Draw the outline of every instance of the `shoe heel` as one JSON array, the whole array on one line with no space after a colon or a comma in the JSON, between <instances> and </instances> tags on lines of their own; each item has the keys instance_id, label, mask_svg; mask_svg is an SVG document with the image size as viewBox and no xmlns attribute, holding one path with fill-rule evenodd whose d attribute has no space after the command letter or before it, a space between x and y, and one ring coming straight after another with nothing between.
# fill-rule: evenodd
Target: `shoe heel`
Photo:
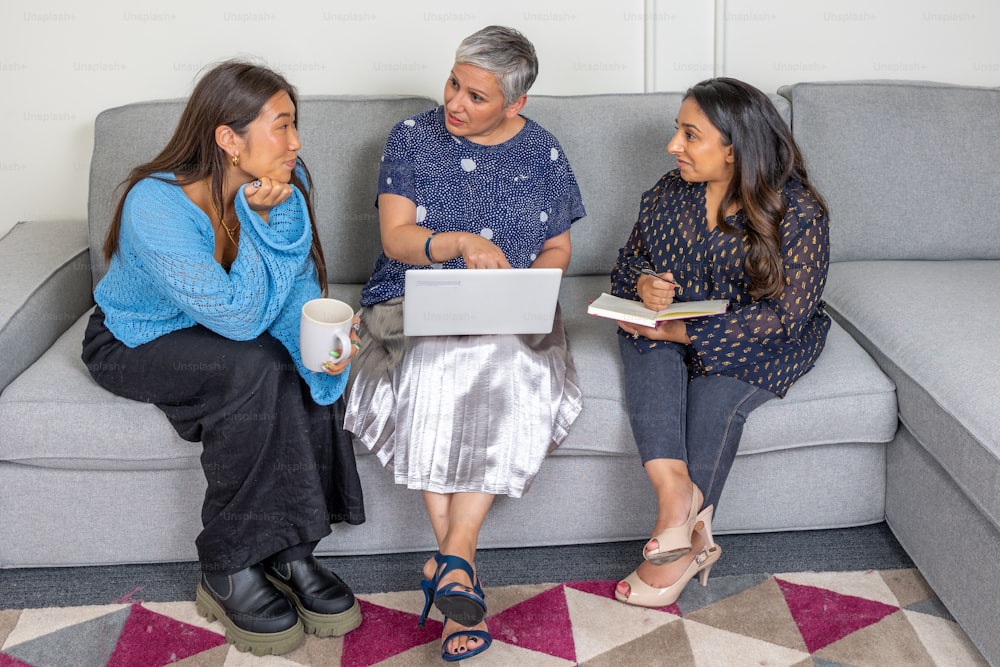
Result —
<instances>
[{"instance_id":1,"label":"shoe heel","mask_svg":"<svg viewBox=\"0 0 1000 667\"><path fill-rule=\"evenodd\" d=\"M219 618L207 601L202 596L208 597L200 590L200 585L198 590L196 592L196 612L202 617L206 619L209 623L214 622Z\"/></svg>"},{"instance_id":2,"label":"shoe heel","mask_svg":"<svg viewBox=\"0 0 1000 667\"><path fill-rule=\"evenodd\" d=\"M425 623L433 602L435 590L433 582L425 579L422 579L420 583L423 592L425 596L425 604L418 620L418 627L424 627Z\"/></svg>"},{"instance_id":3,"label":"shoe heel","mask_svg":"<svg viewBox=\"0 0 1000 667\"><path fill-rule=\"evenodd\" d=\"M698 576L699 582L703 587L707 586L708 578L713 565L721 556L721 548L714 541L711 524L715 507L711 505L704 509L698 514L695 529L701 536L705 543L703 550L695 560L699 567Z\"/></svg>"},{"instance_id":4,"label":"shoe heel","mask_svg":"<svg viewBox=\"0 0 1000 667\"><path fill-rule=\"evenodd\" d=\"M699 568L697 575L700 583L702 587L706 587L711 569L721 556L722 550L720 546L714 544L706 547L695 561Z\"/></svg>"},{"instance_id":5,"label":"shoe heel","mask_svg":"<svg viewBox=\"0 0 1000 667\"><path fill-rule=\"evenodd\" d=\"M698 514L696 518L698 524L694 530L701 533L706 542L706 546L711 547L715 546L712 530L712 521L714 513L714 505L709 505Z\"/></svg>"},{"instance_id":6,"label":"shoe heel","mask_svg":"<svg viewBox=\"0 0 1000 667\"><path fill-rule=\"evenodd\" d=\"M453 555L444 555L440 553L435 554L434 559L438 566L432 580L428 582L433 605L446 617L466 627L475 626L483 620L487 611L481 586L471 564L463 558ZM464 572L469 578L471 586L465 586L455 582L440 584L441 579L454 570Z\"/></svg>"}]
</instances>

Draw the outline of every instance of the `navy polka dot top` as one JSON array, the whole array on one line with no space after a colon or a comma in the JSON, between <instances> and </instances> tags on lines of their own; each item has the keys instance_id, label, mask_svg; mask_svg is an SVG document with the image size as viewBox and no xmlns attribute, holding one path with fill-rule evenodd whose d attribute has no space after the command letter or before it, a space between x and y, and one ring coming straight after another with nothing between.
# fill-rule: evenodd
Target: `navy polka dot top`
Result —
<instances>
[{"instance_id":1,"label":"navy polka dot top","mask_svg":"<svg viewBox=\"0 0 1000 667\"><path fill-rule=\"evenodd\" d=\"M450 134L444 124L443 106L399 122L388 136L380 167L378 193L390 193L403 196L416 203L417 225L440 232L461 231L482 235L502 249L513 268L527 268L532 264L547 240L570 229L571 224L585 215L581 195L571 167L555 137L529 118L515 137L497 145L481 145ZM417 267L391 260L382 253L377 259L372 276L361 292L361 306L370 305L403 295L405 271L414 268L466 268L461 257L427 267Z\"/></svg>"},{"instance_id":2,"label":"navy polka dot top","mask_svg":"<svg viewBox=\"0 0 1000 667\"><path fill-rule=\"evenodd\" d=\"M658 272L670 271L682 289L676 300L730 299L728 313L685 321L691 344L684 346L691 376L717 374L736 378L783 396L791 385L812 367L824 346L830 322L821 299L829 263L828 215L800 183L791 180L781 191L787 208L781 227L785 288L777 298L755 299L749 295L749 280L742 270L747 248L744 214L741 210L726 219L737 233L725 233L719 227L709 231L705 211L705 183L686 183L675 169L662 177L656 185L642 196L638 219L625 246L621 249L612 277L612 292L619 297L639 300L636 290L637 275L632 267L650 266ZM679 344L639 338L633 342L642 353Z\"/></svg>"}]
</instances>

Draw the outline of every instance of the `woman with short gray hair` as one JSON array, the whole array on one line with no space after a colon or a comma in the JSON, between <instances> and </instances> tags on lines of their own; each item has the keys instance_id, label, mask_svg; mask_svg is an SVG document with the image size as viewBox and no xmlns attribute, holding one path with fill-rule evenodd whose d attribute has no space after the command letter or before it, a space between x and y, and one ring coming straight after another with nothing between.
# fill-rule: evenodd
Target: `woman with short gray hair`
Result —
<instances>
[{"instance_id":1,"label":"woman with short gray hair","mask_svg":"<svg viewBox=\"0 0 1000 667\"><path fill-rule=\"evenodd\" d=\"M533 45L516 30L499 26L489 26L466 38L459 46L456 52L455 63L474 66L493 74L496 78L504 98L504 106L515 104L520 97L525 96L537 77L538 71L538 61Z\"/></svg>"},{"instance_id":2,"label":"woman with short gray hair","mask_svg":"<svg viewBox=\"0 0 1000 667\"><path fill-rule=\"evenodd\" d=\"M388 137L380 169L377 201L383 250L361 295L361 348L354 363L345 425L394 472L395 483L421 491L439 550L424 566L421 586L427 598L421 625L433 603L445 617L442 657L451 662L484 652L492 640L485 623L486 607L482 586L474 567L479 532L496 495L521 496L529 487L547 454L562 442L581 409L581 395L558 309L549 334L403 337L402 304L407 270L426 268L463 269L568 268L571 253L570 226L585 215L574 173L556 138L520 113L538 70L533 45L514 29L490 26L463 40L445 85L443 105L399 122Z\"/></svg>"}]
</instances>

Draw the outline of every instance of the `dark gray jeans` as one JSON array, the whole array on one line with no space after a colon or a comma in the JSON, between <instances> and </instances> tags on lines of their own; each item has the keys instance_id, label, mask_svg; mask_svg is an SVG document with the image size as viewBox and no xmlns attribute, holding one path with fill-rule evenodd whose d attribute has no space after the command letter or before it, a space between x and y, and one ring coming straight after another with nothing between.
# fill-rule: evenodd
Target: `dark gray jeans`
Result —
<instances>
[{"instance_id":1,"label":"dark gray jeans","mask_svg":"<svg viewBox=\"0 0 1000 667\"><path fill-rule=\"evenodd\" d=\"M731 377L712 375L689 378L682 347L669 345L642 354L630 341L619 335L619 346L624 368L626 402L633 434L642 462L662 458L685 461L692 479L705 496L704 507L711 505L718 507L719 498L737 452L746 418L752 411L776 394Z\"/></svg>"}]
</instances>

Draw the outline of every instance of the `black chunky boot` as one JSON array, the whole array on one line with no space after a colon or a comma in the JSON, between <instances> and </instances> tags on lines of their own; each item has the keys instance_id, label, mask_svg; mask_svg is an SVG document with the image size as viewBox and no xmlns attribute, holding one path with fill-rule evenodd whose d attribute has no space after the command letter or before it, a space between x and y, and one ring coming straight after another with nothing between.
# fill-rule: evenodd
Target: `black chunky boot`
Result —
<instances>
[{"instance_id":1,"label":"black chunky boot","mask_svg":"<svg viewBox=\"0 0 1000 667\"><path fill-rule=\"evenodd\" d=\"M256 565L231 575L217 575L203 572L196 593L196 607L199 614L210 621L218 620L226 629L226 639L239 650L257 655L278 655L289 652L300 645L304 638L304 629L296 611L284 594L269 582L261 565Z\"/></svg>"},{"instance_id":2,"label":"black chunky boot","mask_svg":"<svg viewBox=\"0 0 1000 667\"><path fill-rule=\"evenodd\" d=\"M281 591L286 594L295 607L307 633L323 637L343 635L359 626L361 622L360 607L351 590L337 575L318 562L314 556L310 556L288 563L271 561L265 562L264 570L268 579Z\"/></svg>"}]
</instances>

